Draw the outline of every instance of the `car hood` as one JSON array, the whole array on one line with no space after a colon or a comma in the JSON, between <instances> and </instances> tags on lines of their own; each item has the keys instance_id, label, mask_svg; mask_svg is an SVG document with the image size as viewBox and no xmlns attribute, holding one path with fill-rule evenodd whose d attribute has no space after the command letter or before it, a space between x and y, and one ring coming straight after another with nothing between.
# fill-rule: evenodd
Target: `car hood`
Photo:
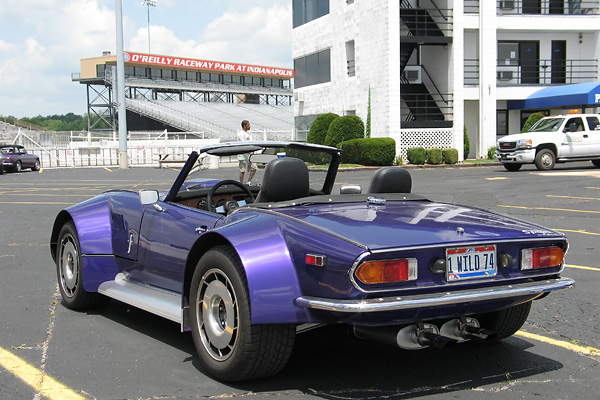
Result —
<instances>
[{"instance_id":1,"label":"car hood","mask_svg":"<svg viewBox=\"0 0 600 400\"><path fill-rule=\"evenodd\" d=\"M552 237L563 238L562 234L534 224L492 212L464 206L424 201L389 201L384 205L375 205L364 202L339 204L315 204L306 206L285 208L276 211L330 232L373 250L390 248L486 241L546 238Z\"/></svg>"}]
</instances>

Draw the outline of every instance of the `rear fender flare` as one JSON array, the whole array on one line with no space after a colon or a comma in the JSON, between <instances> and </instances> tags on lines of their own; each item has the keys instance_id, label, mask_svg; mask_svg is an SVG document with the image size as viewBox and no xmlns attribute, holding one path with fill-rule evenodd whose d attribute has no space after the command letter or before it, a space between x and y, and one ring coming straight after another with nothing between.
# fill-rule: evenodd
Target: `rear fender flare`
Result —
<instances>
[{"instance_id":1,"label":"rear fender flare","mask_svg":"<svg viewBox=\"0 0 600 400\"><path fill-rule=\"evenodd\" d=\"M187 307L189 298L191 278L197 263L204 253L217 245L228 244L237 252L245 272L250 296L250 303L252 323L257 324L284 323L297 323L309 321L309 317L306 309L296 306L295 301L301 294L298 278L289 252L280 228L275 220L261 220L260 227L260 234L257 230L239 229L239 224L233 224L205 234L195 243L190 252L186 265L183 292L183 307Z\"/></svg>"}]
</instances>

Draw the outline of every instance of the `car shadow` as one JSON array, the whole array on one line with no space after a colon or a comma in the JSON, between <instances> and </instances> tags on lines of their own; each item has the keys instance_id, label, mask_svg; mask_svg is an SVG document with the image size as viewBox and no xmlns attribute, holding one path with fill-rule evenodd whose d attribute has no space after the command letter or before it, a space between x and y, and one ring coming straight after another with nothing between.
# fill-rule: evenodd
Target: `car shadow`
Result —
<instances>
[{"instance_id":1,"label":"car shadow","mask_svg":"<svg viewBox=\"0 0 600 400\"><path fill-rule=\"evenodd\" d=\"M283 392L292 391L328 399L348 398L346 399L379 398L408 399L455 391L470 390L490 385L510 385L510 381L560 369L564 366L560 362L526 351L534 345L515 336L497 343L463 343L441 350L429 349L411 351L354 338L338 327L324 327L297 335L293 353L286 367L274 377L245 382L223 384L240 391L256 393ZM190 333L180 334L179 325L112 299L107 307L87 313L104 317L188 354L183 362L190 363L200 372L206 375L201 366Z\"/></svg>"}]
</instances>

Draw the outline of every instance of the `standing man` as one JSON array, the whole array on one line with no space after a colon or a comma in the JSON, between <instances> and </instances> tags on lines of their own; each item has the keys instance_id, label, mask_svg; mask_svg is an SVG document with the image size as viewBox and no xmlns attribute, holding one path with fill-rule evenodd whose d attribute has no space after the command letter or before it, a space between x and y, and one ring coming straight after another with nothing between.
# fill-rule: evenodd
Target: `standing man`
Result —
<instances>
[{"instance_id":1,"label":"standing man","mask_svg":"<svg viewBox=\"0 0 600 400\"><path fill-rule=\"evenodd\" d=\"M244 154L239 154L238 156L240 175L240 183L243 183L244 175L247 171L249 174L249 178L247 184L250 185L253 177L257 169L256 163L251 163L249 159L251 154L248 153ZM250 135L248 132L250 129L250 122L247 120L243 120L241 123L241 130L237 133L238 141L250 141L251 139Z\"/></svg>"}]
</instances>

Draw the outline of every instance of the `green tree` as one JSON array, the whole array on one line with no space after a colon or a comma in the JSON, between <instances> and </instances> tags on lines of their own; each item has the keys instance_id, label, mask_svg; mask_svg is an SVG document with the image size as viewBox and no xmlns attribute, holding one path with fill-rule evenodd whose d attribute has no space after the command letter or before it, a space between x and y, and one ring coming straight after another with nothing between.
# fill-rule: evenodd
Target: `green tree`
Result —
<instances>
[{"instance_id":1,"label":"green tree","mask_svg":"<svg viewBox=\"0 0 600 400\"><path fill-rule=\"evenodd\" d=\"M521 131L523 133L529 131L530 128L542 118L545 116L541 113L537 112L530 115L527 119Z\"/></svg>"},{"instance_id":2,"label":"green tree","mask_svg":"<svg viewBox=\"0 0 600 400\"><path fill-rule=\"evenodd\" d=\"M370 139L371 135L371 89L369 86L368 99L367 119L366 122L366 132L365 137Z\"/></svg>"}]
</instances>

